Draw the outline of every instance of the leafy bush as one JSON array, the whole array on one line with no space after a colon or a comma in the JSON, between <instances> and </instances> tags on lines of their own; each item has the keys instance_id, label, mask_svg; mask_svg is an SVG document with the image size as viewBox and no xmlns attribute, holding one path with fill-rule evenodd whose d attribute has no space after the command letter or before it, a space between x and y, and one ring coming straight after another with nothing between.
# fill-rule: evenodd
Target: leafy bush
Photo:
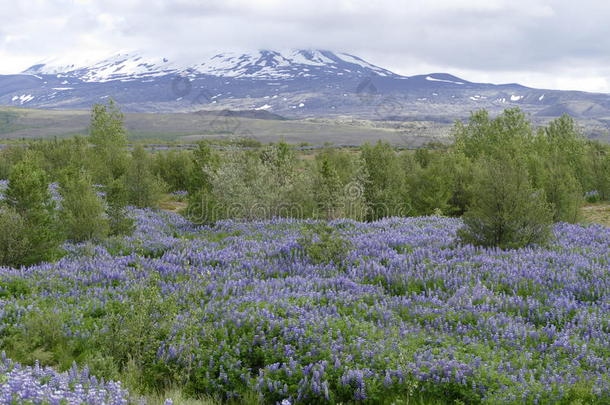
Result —
<instances>
[{"instance_id":1,"label":"leafy bush","mask_svg":"<svg viewBox=\"0 0 610 405\"><path fill-rule=\"evenodd\" d=\"M0 265L17 267L24 262L30 248L30 243L27 237L28 232L26 223L22 217L13 209L8 207L0 207Z\"/></svg>"},{"instance_id":2,"label":"leafy bush","mask_svg":"<svg viewBox=\"0 0 610 405\"><path fill-rule=\"evenodd\" d=\"M134 221L128 217L126 208L128 201L128 196L125 184L124 178L122 177L111 182L106 188L107 214L109 222L110 235L127 235L132 233L134 228Z\"/></svg>"},{"instance_id":3,"label":"leafy bush","mask_svg":"<svg viewBox=\"0 0 610 405\"><path fill-rule=\"evenodd\" d=\"M543 191L534 189L529 182L527 170L523 164L517 161L499 160L492 160L484 159L475 172L474 182L472 186L472 202L463 218L465 227L458 232L463 242L484 246L496 246L502 248L518 248L534 244L541 244L549 240L553 214L552 207L547 203Z\"/></svg>"},{"instance_id":4,"label":"leafy bush","mask_svg":"<svg viewBox=\"0 0 610 405\"><path fill-rule=\"evenodd\" d=\"M362 147L362 157L365 170L367 177L367 181L364 190L364 196L369 209L368 210L367 220L377 220L385 217L398 216L403 216L409 207L407 199L407 191L405 185L405 174L402 168L401 163L396 152L390 144L379 142L373 146L367 144Z\"/></svg>"},{"instance_id":5,"label":"leafy bush","mask_svg":"<svg viewBox=\"0 0 610 405\"><path fill-rule=\"evenodd\" d=\"M59 246L63 238L54 209L55 205L51 198L47 174L39 168L33 158L27 157L13 167L6 192L6 204L22 217L26 224L25 235L29 242L30 248L22 264L31 264L46 260L51 260L59 256L60 252Z\"/></svg>"},{"instance_id":6,"label":"leafy bush","mask_svg":"<svg viewBox=\"0 0 610 405\"><path fill-rule=\"evenodd\" d=\"M338 267L342 266L352 246L350 242L340 236L336 229L323 223L319 223L308 228L305 232L304 236L297 241L308 259L314 264L333 264Z\"/></svg>"},{"instance_id":7,"label":"leafy bush","mask_svg":"<svg viewBox=\"0 0 610 405\"><path fill-rule=\"evenodd\" d=\"M153 173L150 157L140 144L134 150L125 177L126 190L129 204L140 208L153 207L157 207L163 192L165 188L165 184Z\"/></svg>"},{"instance_id":8,"label":"leafy bush","mask_svg":"<svg viewBox=\"0 0 610 405\"><path fill-rule=\"evenodd\" d=\"M151 160L151 168L154 174L163 180L168 185L168 191L173 192L187 190L188 191L195 167L191 151L178 151L172 150L167 152L159 152L154 155Z\"/></svg>"},{"instance_id":9,"label":"leafy bush","mask_svg":"<svg viewBox=\"0 0 610 405\"><path fill-rule=\"evenodd\" d=\"M582 191L580 184L576 177L568 167L556 165L550 165L542 174L541 186L545 193L546 199L550 204L553 212L553 222L563 222L576 223L580 217L580 208L583 202Z\"/></svg>"},{"instance_id":10,"label":"leafy bush","mask_svg":"<svg viewBox=\"0 0 610 405\"><path fill-rule=\"evenodd\" d=\"M89 143L93 144L90 156L90 162L89 166L92 171L92 176L97 183L110 184L113 180L122 176L126 171L128 164L128 157L125 150L127 142L127 134L124 124L124 116L114 101L111 98L107 104L97 104L93 106L91 114Z\"/></svg>"},{"instance_id":11,"label":"leafy bush","mask_svg":"<svg viewBox=\"0 0 610 405\"><path fill-rule=\"evenodd\" d=\"M103 202L94 189L91 180L87 174L79 171L71 171L65 174L61 182L62 208L59 214L65 236L71 241L80 242L93 239L100 240L108 235L109 229L108 219L105 215L105 207Z\"/></svg>"}]
</instances>

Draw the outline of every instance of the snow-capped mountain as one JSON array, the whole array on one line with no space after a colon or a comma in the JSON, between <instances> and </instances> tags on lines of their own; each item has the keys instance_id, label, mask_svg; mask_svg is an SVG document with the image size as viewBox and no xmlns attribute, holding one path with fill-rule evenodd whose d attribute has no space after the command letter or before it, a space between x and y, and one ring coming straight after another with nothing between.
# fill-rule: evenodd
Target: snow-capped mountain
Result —
<instances>
[{"instance_id":1,"label":"snow-capped mountain","mask_svg":"<svg viewBox=\"0 0 610 405\"><path fill-rule=\"evenodd\" d=\"M173 58L136 52L120 54L99 61L78 64L72 61L43 61L18 74L0 76L0 104L31 108L86 109L112 96L126 112L179 112L203 110L265 110L288 117L327 117L348 116L370 119L417 120L422 118L449 122L456 118L466 117L471 111L483 108L496 112L512 106L517 106L538 117L555 117L565 112L584 119L594 119L606 128L610 111L610 95L534 89L515 84L497 85L471 82L446 73L434 73L405 77L370 63L354 55L323 50L295 50L285 51L262 50L251 52L220 52L207 56L192 55L188 58Z\"/></svg>"},{"instance_id":2,"label":"snow-capped mountain","mask_svg":"<svg viewBox=\"0 0 610 405\"><path fill-rule=\"evenodd\" d=\"M197 63L189 63L171 60L165 57L148 57L138 53L119 54L90 65L43 63L37 64L27 69L22 73L33 75L57 75L81 80L85 82L104 82L116 80L128 81L172 75L179 75L191 77L199 75L266 80L283 79L291 79L324 75L376 75L386 77L398 76L391 72L371 64L353 55L320 50L294 50L283 53L267 50L248 53L237 53L233 52L216 54Z\"/></svg>"}]
</instances>

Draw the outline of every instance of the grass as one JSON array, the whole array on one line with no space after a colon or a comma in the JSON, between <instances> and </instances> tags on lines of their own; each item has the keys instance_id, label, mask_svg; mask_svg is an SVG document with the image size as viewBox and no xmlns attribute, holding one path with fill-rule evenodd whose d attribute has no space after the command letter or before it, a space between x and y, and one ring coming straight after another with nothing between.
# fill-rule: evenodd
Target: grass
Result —
<instances>
[{"instance_id":1,"label":"grass","mask_svg":"<svg viewBox=\"0 0 610 405\"><path fill-rule=\"evenodd\" d=\"M0 110L0 135L9 133L25 128L21 125L18 125L17 122L19 118L19 114L17 112L10 110Z\"/></svg>"},{"instance_id":2,"label":"grass","mask_svg":"<svg viewBox=\"0 0 610 405\"><path fill-rule=\"evenodd\" d=\"M610 227L610 204L606 202L602 203L588 204L583 207L581 211L582 211L583 223L595 223Z\"/></svg>"},{"instance_id":3,"label":"grass","mask_svg":"<svg viewBox=\"0 0 610 405\"><path fill-rule=\"evenodd\" d=\"M147 405L164 405L167 399L170 399L174 405L222 405L223 403L216 399L207 397L200 398L198 399L188 398L179 390L171 390L162 394L148 396L144 397Z\"/></svg>"},{"instance_id":4,"label":"grass","mask_svg":"<svg viewBox=\"0 0 610 405\"><path fill-rule=\"evenodd\" d=\"M177 213L186 208L188 204L183 198L177 198L171 194L165 194L159 203L159 208L166 211Z\"/></svg>"},{"instance_id":5,"label":"grass","mask_svg":"<svg viewBox=\"0 0 610 405\"><path fill-rule=\"evenodd\" d=\"M351 145L382 140L398 145L406 145L417 146L433 140L441 141L448 136L450 125L416 122L377 122L365 120L339 119L316 119L272 120L237 117L220 117L210 112L205 113L125 113L125 124L132 142L155 140L166 142L178 142L193 143L199 140L244 137L254 138L264 143L277 141L283 138L289 143L296 144L302 143L321 144L328 142ZM0 107L0 139L33 139L72 136L76 134L86 135L90 117L89 110L48 110ZM424 130L427 135L421 136Z\"/></svg>"},{"instance_id":6,"label":"grass","mask_svg":"<svg viewBox=\"0 0 610 405\"><path fill-rule=\"evenodd\" d=\"M263 404L255 394L251 395L238 402L229 402L209 397L202 397L197 399L189 398L183 394L180 390L169 390L162 394L144 396L147 405L165 405L167 399L171 400L173 405L258 405ZM459 403L446 401L438 399L430 399L420 394L414 394L412 397L406 396L398 398L389 403L393 405L456 405ZM342 405L340 402L338 405Z\"/></svg>"}]
</instances>

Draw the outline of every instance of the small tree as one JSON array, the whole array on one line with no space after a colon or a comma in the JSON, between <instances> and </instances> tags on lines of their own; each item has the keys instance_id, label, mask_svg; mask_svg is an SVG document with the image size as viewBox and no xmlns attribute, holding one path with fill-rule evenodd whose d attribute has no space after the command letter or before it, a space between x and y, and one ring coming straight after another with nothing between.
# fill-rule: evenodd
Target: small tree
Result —
<instances>
[{"instance_id":1,"label":"small tree","mask_svg":"<svg viewBox=\"0 0 610 405\"><path fill-rule=\"evenodd\" d=\"M601 200L610 200L610 149L608 146L596 141L591 141L587 146L587 152L586 161L588 166L589 179L585 185L585 192L596 192Z\"/></svg>"},{"instance_id":2,"label":"small tree","mask_svg":"<svg viewBox=\"0 0 610 405\"><path fill-rule=\"evenodd\" d=\"M515 158L524 154L530 149L534 138L530 123L524 113L517 108L507 109L493 120L485 109L472 113L467 125L456 121L453 131L457 151L462 153L470 159L476 159L482 156L492 156L497 159L506 157Z\"/></svg>"},{"instance_id":3,"label":"small tree","mask_svg":"<svg viewBox=\"0 0 610 405\"><path fill-rule=\"evenodd\" d=\"M212 223L225 216L219 214L217 207L218 204L213 194L213 182L220 165L220 159L218 155L212 151L209 145L203 142L199 142L197 149L194 150L192 159L193 167L189 181L188 193L188 206L186 211L186 215L190 221L199 224L208 223Z\"/></svg>"},{"instance_id":4,"label":"small tree","mask_svg":"<svg viewBox=\"0 0 610 405\"><path fill-rule=\"evenodd\" d=\"M188 193L193 194L202 191L209 192L212 187L211 179L220 165L220 159L218 155L212 151L209 145L203 142L199 142L197 148L193 152L193 158L192 160L194 168L189 183Z\"/></svg>"},{"instance_id":5,"label":"small tree","mask_svg":"<svg viewBox=\"0 0 610 405\"><path fill-rule=\"evenodd\" d=\"M80 171L72 171L65 174L61 182L62 208L60 212L60 218L66 237L70 240L78 242L95 239L98 240L106 236L109 231L108 219L104 214L105 207L103 202L94 189L90 178L87 174Z\"/></svg>"},{"instance_id":6,"label":"small tree","mask_svg":"<svg viewBox=\"0 0 610 405\"><path fill-rule=\"evenodd\" d=\"M449 213L450 209L449 201L452 196L452 185L454 173L449 171L444 158L439 156L432 156L430 153L427 157L426 166L417 169L410 173L407 178L410 191L410 196L416 215L430 215L436 211L440 211L444 213Z\"/></svg>"},{"instance_id":7,"label":"small tree","mask_svg":"<svg viewBox=\"0 0 610 405\"><path fill-rule=\"evenodd\" d=\"M142 146L138 145L132 153L132 157L125 178L129 204L142 208L151 207L157 207L162 194L164 186L161 180L153 174L150 158Z\"/></svg>"},{"instance_id":8,"label":"small tree","mask_svg":"<svg viewBox=\"0 0 610 405\"><path fill-rule=\"evenodd\" d=\"M580 217L580 209L583 203L583 192L580 184L568 166L549 162L550 163L542 173L542 178L540 184L544 191L547 200L551 205L553 213L553 220L556 222L563 222L576 223Z\"/></svg>"},{"instance_id":9,"label":"small tree","mask_svg":"<svg viewBox=\"0 0 610 405\"><path fill-rule=\"evenodd\" d=\"M339 210L340 210L342 186L337 171L333 168L328 160L324 158L318 166L314 186L314 194L317 205L325 219L336 219L340 214Z\"/></svg>"},{"instance_id":10,"label":"small tree","mask_svg":"<svg viewBox=\"0 0 610 405\"><path fill-rule=\"evenodd\" d=\"M405 184L405 174L402 169L401 161L399 160L395 150L387 143L379 142L373 146L367 144L362 147L362 157L364 164L365 170L368 175L368 181L364 190L364 195L369 208L368 213L368 220L376 220L385 217L402 215L407 206Z\"/></svg>"},{"instance_id":11,"label":"small tree","mask_svg":"<svg viewBox=\"0 0 610 405\"><path fill-rule=\"evenodd\" d=\"M27 226L26 235L31 248L24 260L24 264L31 264L46 260L50 260L58 256L60 243L63 239L54 212L55 205L49 192L49 184L46 173L35 163L34 159L28 156L14 167L9 178L9 184L6 194L7 205L23 218Z\"/></svg>"},{"instance_id":12,"label":"small tree","mask_svg":"<svg viewBox=\"0 0 610 405\"><path fill-rule=\"evenodd\" d=\"M178 151L172 150L167 152L162 152L156 153L152 159L152 170L154 174L162 179L168 186L168 191L189 191L190 181L193 175L194 167L191 151Z\"/></svg>"},{"instance_id":13,"label":"small tree","mask_svg":"<svg viewBox=\"0 0 610 405\"><path fill-rule=\"evenodd\" d=\"M97 104L93 106L91 116L89 142L94 145L90 159L95 181L108 185L115 179L119 178L125 172L127 164L127 158L125 150L127 142L127 134L124 124L124 117L120 110L114 101L110 99L107 105L101 104Z\"/></svg>"},{"instance_id":14,"label":"small tree","mask_svg":"<svg viewBox=\"0 0 610 405\"><path fill-rule=\"evenodd\" d=\"M26 262L26 258L31 247L28 238L28 229L25 220L13 209L9 207L0 207L0 266L11 266L16 267Z\"/></svg>"},{"instance_id":15,"label":"small tree","mask_svg":"<svg viewBox=\"0 0 610 405\"><path fill-rule=\"evenodd\" d=\"M128 203L128 197L124 178L120 178L115 180L110 184L106 186L107 216L108 216L110 235L126 235L132 233L134 228L134 221L128 216L126 207Z\"/></svg>"},{"instance_id":16,"label":"small tree","mask_svg":"<svg viewBox=\"0 0 610 405\"><path fill-rule=\"evenodd\" d=\"M90 132L89 141L97 148L102 148L110 146L115 146L124 147L127 141L127 134L124 125L124 116L113 99L110 99L107 105L101 104L95 104L92 109L90 127Z\"/></svg>"},{"instance_id":17,"label":"small tree","mask_svg":"<svg viewBox=\"0 0 610 405\"><path fill-rule=\"evenodd\" d=\"M472 189L472 202L463 218L465 226L458 232L462 242L485 246L496 246L502 248L519 248L532 244L540 244L546 242L550 236L550 231L553 215L552 209L546 201L543 191L534 189L530 184L526 167L522 162L509 160L483 159L475 171Z\"/></svg>"}]
</instances>

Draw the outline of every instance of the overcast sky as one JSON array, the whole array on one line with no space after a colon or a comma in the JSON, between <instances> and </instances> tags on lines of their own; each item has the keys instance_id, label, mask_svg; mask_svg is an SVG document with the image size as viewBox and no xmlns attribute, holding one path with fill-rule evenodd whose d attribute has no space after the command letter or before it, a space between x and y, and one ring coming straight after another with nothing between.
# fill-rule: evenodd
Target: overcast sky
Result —
<instances>
[{"instance_id":1,"label":"overcast sky","mask_svg":"<svg viewBox=\"0 0 610 405\"><path fill-rule=\"evenodd\" d=\"M373 63L405 75L439 72L451 73L471 81L501 83L516 82L533 87L610 92L610 4L605 0L269 0L0 0L0 73L16 73L48 57L74 61L101 58L120 51L138 50L161 56L188 55L192 57L212 52L245 49L283 49L290 48L327 49L352 53Z\"/></svg>"}]
</instances>

